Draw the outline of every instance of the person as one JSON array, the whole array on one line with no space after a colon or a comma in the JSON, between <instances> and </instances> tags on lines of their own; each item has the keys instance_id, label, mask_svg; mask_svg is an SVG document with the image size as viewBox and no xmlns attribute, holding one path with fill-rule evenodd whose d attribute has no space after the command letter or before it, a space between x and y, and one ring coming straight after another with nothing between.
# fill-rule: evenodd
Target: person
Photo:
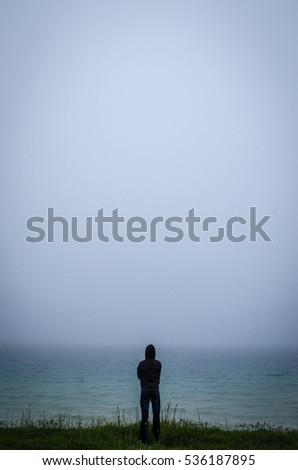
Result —
<instances>
[{"instance_id":1,"label":"person","mask_svg":"<svg viewBox=\"0 0 298 470\"><path fill-rule=\"evenodd\" d=\"M152 430L155 438L158 441L160 432L160 397L159 388L161 369L162 366L160 361L156 359L156 351L153 344L149 344L145 350L145 359L140 362L137 368L137 376L140 381L141 391L140 402L142 417L141 416L140 433L140 438L143 443L147 443L148 425L149 405L151 400L153 416L153 426Z\"/></svg>"}]
</instances>

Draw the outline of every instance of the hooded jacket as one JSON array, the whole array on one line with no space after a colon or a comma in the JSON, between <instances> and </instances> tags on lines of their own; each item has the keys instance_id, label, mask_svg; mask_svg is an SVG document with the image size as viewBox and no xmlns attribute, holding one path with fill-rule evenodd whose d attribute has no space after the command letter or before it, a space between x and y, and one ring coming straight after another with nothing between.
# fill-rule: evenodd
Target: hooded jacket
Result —
<instances>
[{"instance_id":1,"label":"hooded jacket","mask_svg":"<svg viewBox=\"0 0 298 470\"><path fill-rule=\"evenodd\" d=\"M145 354L145 360L141 361L138 366L137 371L137 375L140 380L141 387L142 391L158 391L159 389L160 378L161 370L161 364L159 360L155 359L156 355L156 351L154 346L151 344L146 347Z\"/></svg>"}]
</instances>

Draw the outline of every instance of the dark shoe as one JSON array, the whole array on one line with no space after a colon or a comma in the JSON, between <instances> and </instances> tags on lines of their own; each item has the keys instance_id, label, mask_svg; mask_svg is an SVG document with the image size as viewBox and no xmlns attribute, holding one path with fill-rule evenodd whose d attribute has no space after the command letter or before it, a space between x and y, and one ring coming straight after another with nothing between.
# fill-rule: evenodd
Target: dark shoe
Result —
<instances>
[{"instance_id":1,"label":"dark shoe","mask_svg":"<svg viewBox=\"0 0 298 470\"><path fill-rule=\"evenodd\" d=\"M157 431L153 431L153 435L154 435L156 441L159 441L160 433L160 432L158 429Z\"/></svg>"}]
</instances>

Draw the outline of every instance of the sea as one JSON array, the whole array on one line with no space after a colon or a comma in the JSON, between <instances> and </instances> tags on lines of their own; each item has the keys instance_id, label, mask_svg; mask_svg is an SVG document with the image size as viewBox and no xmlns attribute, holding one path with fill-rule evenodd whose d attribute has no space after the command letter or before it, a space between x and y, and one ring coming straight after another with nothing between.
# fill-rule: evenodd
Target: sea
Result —
<instances>
[{"instance_id":1,"label":"sea","mask_svg":"<svg viewBox=\"0 0 298 470\"><path fill-rule=\"evenodd\" d=\"M140 420L140 409L139 405L140 387L136 374L137 365L144 357L143 349L135 347L12 347L0 347L0 423L15 423L30 419L34 421L62 419L74 424L111 421L132 422ZM298 350L205 350L186 348L159 348L157 357L162 363L160 388L162 417L178 421L188 420L232 427L240 425L265 425L298 429Z\"/></svg>"}]
</instances>

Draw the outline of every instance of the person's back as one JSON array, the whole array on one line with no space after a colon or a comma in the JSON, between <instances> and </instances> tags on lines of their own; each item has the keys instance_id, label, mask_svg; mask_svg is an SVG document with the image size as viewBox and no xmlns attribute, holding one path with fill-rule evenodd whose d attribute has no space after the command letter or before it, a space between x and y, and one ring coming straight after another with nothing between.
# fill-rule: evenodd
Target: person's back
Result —
<instances>
[{"instance_id":1,"label":"person's back","mask_svg":"<svg viewBox=\"0 0 298 470\"><path fill-rule=\"evenodd\" d=\"M156 390L159 388L161 368L161 364L159 360L155 359L155 349L153 345L149 345L146 349L145 354L145 360L141 361L138 367L137 372L138 377L141 383L141 389L149 391ZM152 346L154 349L153 351Z\"/></svg>"},{"instance_id":2,"label":"person's back","mask_svg":"<svg viewBox=\"0 0 298 470\"><path fill-rule=\"evenodd\" d=\"M152 402L153 420L153 433L156 439L158 439L160 430L160 401L159 388L161 369L161 364L159 360L155 359L156 354L155 347L151 344L146 347L145 354L145 359L139 363L137 370L137 375L140 380L141 390L141 399L140 401L142 414L141 429L141 440L146 443L147 435L148 423L149 403Z\"/></svg>"}]
</instances>

